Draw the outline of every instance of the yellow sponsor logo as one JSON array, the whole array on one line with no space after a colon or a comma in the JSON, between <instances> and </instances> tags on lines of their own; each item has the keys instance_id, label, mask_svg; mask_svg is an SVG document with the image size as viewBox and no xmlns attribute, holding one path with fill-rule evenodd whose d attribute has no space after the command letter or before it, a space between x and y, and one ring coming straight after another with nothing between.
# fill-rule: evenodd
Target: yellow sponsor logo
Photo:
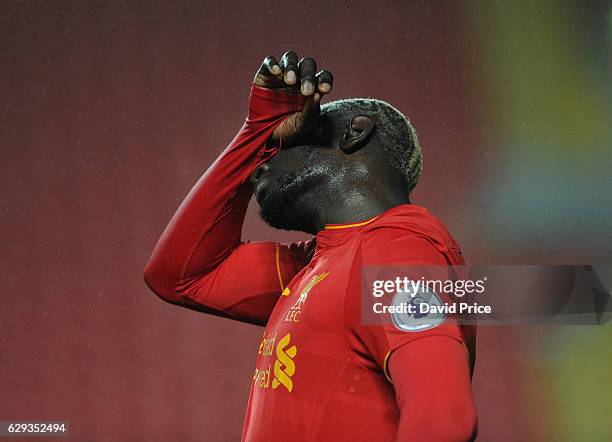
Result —
<instances>
[{"instance_id":1,"label":"yellow sponsor logo","mask_svg":"<svg viewBox=\"0 0 612 442\"><path fill-rule=\"evenodd\" d=\"M274 345L276 338L276 332L275 334L267 337L266 339L265 335L260 344L258 354L265 356L271 356L273 353Z\"/></svg>"},{"instance_id":2,"label":"yellow sponsor logo","mask_svg":"<svg viewBox=\"0 0 612 442\"><path fill-rule=\"evenodd\" d=\"M256 367L253 376L253 381L256 387L267 389L271 385L273 389L277 389L282 384L290 393L293 388L292 377L296 370L294 359L297 353L297 349L296 345L291 345L291 337L290 333L286 334L276 345L277 332L266 337L265 334L260 344L258 354L265 357L276 355L274 363ZM275 379L271 379L273 373Z\"/></svg>"},{"instance_id":3,"label":"yellow sponsor logo","mask_svg":"<svg viewBox=\"0 0 612 442\"><path fill-rule=\"evenodd\" d=\"M269 388L270 384L270 377L271 367L269 364L267 367L260 369L256 368L254 373L253 380L256 386L260 388Z\"/></svg>"},{"instance_id":4,"label":"yellow sponsor logo","mask_svg":"<svg viewBox=\"0 0 612 442\"><path fill-rule=\"evenodd\" d=\"M272 382L272 388L275 389L282 385L290 392L293 390L293 383L291 378L294 374L296 369L294 359L297 353L297 347L293 345L289 347L291 338L290 332L278 342L276 349L276 354L277 358L274 364L274 378Z\"/></svg>"}]
</instances>

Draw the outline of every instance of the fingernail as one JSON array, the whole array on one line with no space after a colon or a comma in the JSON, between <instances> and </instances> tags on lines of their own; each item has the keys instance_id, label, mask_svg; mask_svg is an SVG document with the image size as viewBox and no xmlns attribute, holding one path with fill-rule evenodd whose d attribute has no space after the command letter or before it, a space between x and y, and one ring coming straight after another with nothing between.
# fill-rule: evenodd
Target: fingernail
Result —
<instances>
[{"instance_id":1,"label":"fingernail","mask_svg":"<svg viewBox=\"0 0 612 442\"><path fill-rule=\"evenodd\" d=\"M306 95L311 95L314 91L314 87L312 83L307 81L302 84L302 93Z\"/></svg>"},{"instance_id":2,"label":"fingernail","mask_svg":"<svg viewBox=\"0 0 612 442\"><path fill-rule=\"evenodd\" d=\"M321 98L321 94L319 93L315 93L314 95L314 99L315 101L319 101Z\"/></svg>"},{"instance_id":3,"label":"fingernail","mask_svg":"<svg viewBox=\"0 0 612 442\"><path fill-rule=\"evenodd\" d=\"M323 83L318 87L324 92L329 92L331 88L331 85L327 83Z\"/></svg>"},{"instance_id":4,"label":"fingernail","mask_svg":"<svg viewBox=\"0 0 612 442\"><path fill-rule=\"evenodd\" d=\"M296 75L294 71L288 71L286 75L286 78L287 82L292 84L296 82Z\"/></svg>"},{"instance_id":5,"label":"fingernail","mask_svg":"<svg viewBox=\"0 0 612 442\"><path fill-rule=\"evenodd\" d=\"M277 74L279 74L281 71L280 66L276 65L273 65L271 69L272 73Z\"/></svg>"}]
</instances>

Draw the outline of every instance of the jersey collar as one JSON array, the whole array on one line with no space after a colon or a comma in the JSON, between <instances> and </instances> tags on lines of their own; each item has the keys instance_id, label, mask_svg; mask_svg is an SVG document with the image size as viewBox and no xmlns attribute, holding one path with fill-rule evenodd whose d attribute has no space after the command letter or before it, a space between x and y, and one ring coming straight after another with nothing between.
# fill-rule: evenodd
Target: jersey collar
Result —
<instances>
[{"instance_id":1,"label":"jersey collar","mask_svg":"<svg viewBox=\"0 0 612 442\"><path fill-rule=\"evenodd\" d=\"M334 224L326 224L324 230L336 230L356 228L364 226L371 223L375 220L380 217L380 214L369 219L362 221L352 223Z\"/></svg>"},{"instance_id":2,"label":"jersey collar","mask_svg":"<svg viewBox=\"0 0 612 442\"><path fill-rule=\"evenodd\" d=\"M317 249L323 249L340 245L344 243L353 237L366 226L370 224L380 217L380 214L366 220L356 222L337 224L326 224L324 229L318 232L316 239Z\"/></svg>"}]
</instances>

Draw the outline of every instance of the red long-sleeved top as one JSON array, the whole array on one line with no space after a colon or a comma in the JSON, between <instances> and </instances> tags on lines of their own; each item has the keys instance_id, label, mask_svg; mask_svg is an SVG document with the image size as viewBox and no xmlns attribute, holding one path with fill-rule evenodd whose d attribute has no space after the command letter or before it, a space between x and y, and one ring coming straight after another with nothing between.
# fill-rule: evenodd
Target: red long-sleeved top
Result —
<instances>
[{"instance_id":1,"label":"red long-sleeved top","mask_svg":"<svg viewBox=\"0 0 612 442\"><path fill-rule=\"evenodd\" d=\"M361 270L364 265L406 264L463 264L459 249L442 224L421 207L403 204L362 223L328 226L318 234L313 257L310 242L287 245L267 242L243 243L239 238L251 191L248 179L253 170L277 151L264 145L273 131L286 116L302 109L305 97L252 87L250 96L248 118L239 133L184 200L158 242L145 271L146 283L161 297L170 302L201 311L266 326L258 354L243 433L243 441L369 441L468 440L475 435L476 420L470 386L470 369L466 349L473 353L473 332L450 322L419 332L404 332L391 325L363 325L360 315Z\"/></svg>"}]
</instances>

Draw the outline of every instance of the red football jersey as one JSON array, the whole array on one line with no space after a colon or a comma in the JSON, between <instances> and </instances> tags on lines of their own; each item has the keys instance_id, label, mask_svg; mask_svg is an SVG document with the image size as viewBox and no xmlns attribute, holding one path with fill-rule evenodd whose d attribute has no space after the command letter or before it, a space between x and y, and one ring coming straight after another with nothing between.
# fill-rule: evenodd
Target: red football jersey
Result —
<instances>
[{"instance_id":1,"label":"red football jersey","mask_svg":"<svg viewBox=\"0 0 612 442\"><path fill-rule=\"evenodd\" d=\"M313 241L288 245L269 242L241 242L240 234L252 191L247 179L254 169L277 152L279 147L266 147L266 140L282 120L303 107L304 97L253 87L250 96L248 117L240 132L189 193L162 234L145 271L146 282L163 300L199 311L266 326L259 348L243 433L243 441L402 441L422 440L425 433L430 440L456 438L456 425L464 427L461 438L472 438L475 418L469 385L469 372L464 345L473 357L473 330L447 322L421 332L407 332L390 325L364 325L361 319L361 270L364 265L454 265L463 263L459 249L442 224L422 207L406 204L391 209L373 219L349 225L331 225L317 234L315 250ZM436 406L447 399L457 419L441 416L435 428L416 428L431 408L411 406L434 399ZM432 387L415 379L414 364L424 373L435 376L440 381Z\"/></svg>"},{"instance_id":2,"label":"red football jersey","mask_svg":"<svg viewBox=\"0 0 612 442\"><path fill-rule=\"evenodd\" d=\"M374 219L356 224L328 226L316 236L316 250L310 263L287 283L269 318L259 349L242 440L253 441L289 440L294 441L396 441L399 413L392 384L386 371L386 362L394 350L415 340L428 336L445 336L464 344L473 352L473 332L455 324L445 323L421 332L408 332L391 325L364 325L361 316L361 271L363 265L405 264L464 265L459 249L444 227L424 208L414 205L400 205Z\"/></svg>"}]
</instances>

